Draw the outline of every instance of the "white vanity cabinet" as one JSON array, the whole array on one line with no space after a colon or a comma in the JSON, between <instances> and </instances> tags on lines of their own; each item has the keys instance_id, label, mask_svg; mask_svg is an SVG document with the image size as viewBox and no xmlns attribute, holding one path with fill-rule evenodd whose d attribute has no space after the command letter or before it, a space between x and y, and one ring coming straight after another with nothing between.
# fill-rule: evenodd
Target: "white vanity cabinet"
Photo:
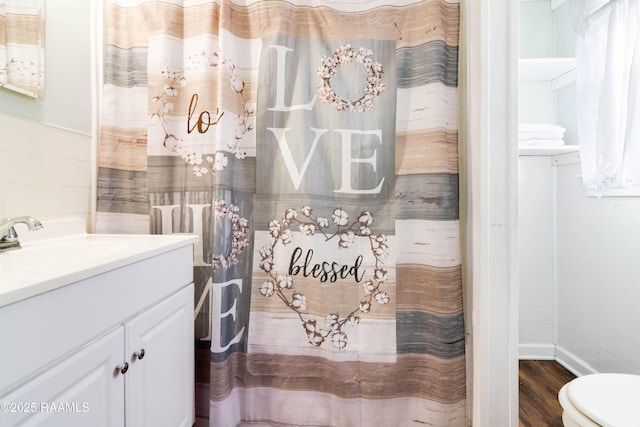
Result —
<instances>
[{"instance_id":1,"label":"white vanity cabinet","mask_svg":"<svg viewBox=\"0 0 640 427\"><path fill-rule=\"evenodd\" d=\"M192 245L188 242L163 252L156 249L153 257L136 256L135 261L87 278L0 307L0 422L1 426L134 426L191 426L194 421L194 358Z\"/></svg>"}]
</instances>

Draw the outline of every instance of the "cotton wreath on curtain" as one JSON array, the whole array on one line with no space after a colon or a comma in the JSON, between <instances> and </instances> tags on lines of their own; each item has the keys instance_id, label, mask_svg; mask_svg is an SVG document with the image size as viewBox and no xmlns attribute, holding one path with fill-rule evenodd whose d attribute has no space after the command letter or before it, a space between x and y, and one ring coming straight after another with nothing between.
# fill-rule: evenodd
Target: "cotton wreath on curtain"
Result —
<instances>
[{"instance_id":1,"label":"cotton wreath on curtain","mask_svg":"<svg viewBox=\"0 0 640 427\"><path fill-rule=\"evenodd\" d=\"M202 238L195 249L197 418L200 425L235 426L244 423L305 426L466 426L466 387L458 196L457 84L459 5L456 1L277 1L135 1L111 0L108 7L104 110L99 155L98 231L106 232L195 232Z\"/></svg>"}]
</instances>

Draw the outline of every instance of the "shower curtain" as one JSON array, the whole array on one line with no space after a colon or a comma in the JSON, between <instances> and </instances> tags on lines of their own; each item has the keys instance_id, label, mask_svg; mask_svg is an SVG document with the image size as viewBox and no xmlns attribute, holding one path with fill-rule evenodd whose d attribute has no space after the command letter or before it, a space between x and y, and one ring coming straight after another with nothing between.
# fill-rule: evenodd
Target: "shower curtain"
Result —
<instances>
[{"instance_id":1,"label":"shower curtain","mask_svg":"<svg viewBox=\"0 0 640 427\"><path fill-rule=\"evenodd\" d=\"M326 0L109 0L106 19L105 76L99 154L97 232L195 233L201 238L194 251L197 425L360 426L467 425L465 357L458 192L458 93L457 86L459 3L454 0L392 0L348 1Z\"/></svg>"}]
</instances>

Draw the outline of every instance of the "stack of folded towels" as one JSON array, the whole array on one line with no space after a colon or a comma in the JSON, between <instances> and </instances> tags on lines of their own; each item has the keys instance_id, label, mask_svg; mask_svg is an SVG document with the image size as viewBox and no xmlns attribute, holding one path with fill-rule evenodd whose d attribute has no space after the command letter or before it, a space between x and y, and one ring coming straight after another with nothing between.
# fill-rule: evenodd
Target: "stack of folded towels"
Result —
<instances>
[{"instance_id":1,"label":"stack of folded towels","mask_svg":"<svg viewBox=\"0 0 640 427\"><path fill-rule=\"evenodd\" d=\"M541 123L520 123L519 128L518 137L519 147L545 147L560 146L564 145L564 134L566 129L561 126Z\"/></svg>"}]
</instances>

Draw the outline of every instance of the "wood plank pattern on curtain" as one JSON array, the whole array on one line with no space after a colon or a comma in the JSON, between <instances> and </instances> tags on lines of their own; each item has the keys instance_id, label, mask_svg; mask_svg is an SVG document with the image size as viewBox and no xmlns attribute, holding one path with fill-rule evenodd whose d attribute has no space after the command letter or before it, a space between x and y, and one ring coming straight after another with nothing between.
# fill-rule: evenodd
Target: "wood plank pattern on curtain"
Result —
<instances>
[{"instance_id":1,"label":"wood plank pattern on curtain","mask_svg":"<svg viewBox=\"0 0 640 427\"><path fill-rule=\"evenodd\" d=\"M384 0L343 2L326 0L254 1L201 0L141 1L111 0L108 7L103 115L99 147L98 232L199 233L193 266L196 286L196 381L198 425L355 426L467 425L465 356L458 196L458 69L459 3L451 0Z\"/></svg>"}]
</instances>

